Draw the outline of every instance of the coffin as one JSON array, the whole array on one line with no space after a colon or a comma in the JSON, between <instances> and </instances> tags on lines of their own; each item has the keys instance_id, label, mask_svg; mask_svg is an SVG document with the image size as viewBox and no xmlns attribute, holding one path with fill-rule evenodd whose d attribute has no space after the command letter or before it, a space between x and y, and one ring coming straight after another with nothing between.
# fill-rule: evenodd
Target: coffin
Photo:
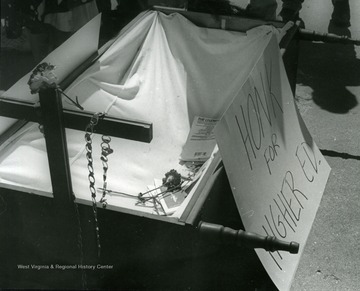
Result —
<instances>
[{"instance_id":1,"label":"coffin","mask_svg":"<svg viewBox=\"0 0 360 291\"><path fill-rule=\"evenodd\" d=\"M114 191L107 194L107 209L178 223L186 223L189 216L196 215L200 206L198 200L204 201L207 194L203 191L208 179L219 165L220 159L216 149L212 153L201 177L193 186L182 205L174 211L161 209L161 213L148 205L141 205L136 198L139 193L144 193L154 185L154 179L162 180L166 172L175 169L184 176L188 176L189 168L179 163L183 148L187 140L191 125L196 116L216 120L220 118L253 67L274 31L271 27L254 28L250 33L246 33L198 27L179 14L166 14L155 11L149 11L142 14L126 27L99 58L67 87L66 92L67 96L76 96L87 112L103 112L107 115L118 118L143 121L153 125L153 134L151 142L146 143L113 137L110 144L115 153L108 157L107 188ZM27 123L3 144L0 167L1 177L0 184L5 187L52 197L52 187L44 137L40 131L37 123ZM85 204L91 204L84 136L84 132L67 129L66 134L70 165L72 186L77 202ZM92 141L95 179L97 188L103 187L101 155L101 134L94 134ZM13 97L28 102L36 102L38 97L26 91L16 92L21 85L17 84L6 93L5 97ZM63 105L65 109L74 109L73 105L64 99ZM117 194L117 192L133 195L133 197ZM62 63L54 65L61 68Z\"/></svg>"},{"instance_id":2,"label":"coffin","mask_svg":"<svg viewBox=\"0 0 360 291\"><path fill-rule=\"evenodd\" d=\"M196 151L192 151L193 157L186 162L181 161L188 143L194 120L216 121L220 120L249 76L271 39L279 36L279 31L272 26L259 26L262 22L188 13L188 19L179 13L157 10L142 13L120 32L118 36L103 47L94 59L91 47L83 47L85 53L74 58L63 56L64 64L56 63L65 93L78 100L88 113L82 113L63 97L64 116L80 116L82 122L97 112L105 113L105 119L98 121L91 136L93 167L96 188L103 188L103 164L101 160L101 135L97 130L104 132L109 118L128 120L135 128L144 127L146 134L134 137L128 132L117 134L116 128L107 134L111 137L110 145L114 152L108 156L106 179L106 210L100 202L102 191L97 191L98 220L105 233L101 239L107 247L105 251L107 262L118 263L118 259L151 262L164 266L169 259L155 244L166 245L166 250L177 248L175 261L184 254L195 253L188 249L199 243L193 228L201 219L238 228L242 226L223 167L220 153L215 143L206 152L198 154L207 158L200 161ZM92 216L93 199L89 190L89 160L86 155L85 126L72 124L64 131L66 138L62 139L68 155L64 165L70 169L68 177L61 177L62 168L55 174L51 169L58 166L50 156L63 155L60 150L50 149L47 140L53 132L45 130L46 139L40 130L37 122L16 122L8 117L17 117L9 108L31 106L40 100L38 95L31 95L26 83L28 79L28 74L2 96L2 112L1 131L3 135L0 151L0 184L9 202L19 192L35 194L24 198L33 207L42 207L50 201L37 196L51 198L74 193L82 221ZM170 192L170 202L163 197L157 201L150 199L155 193L148 191L161 184L166 173L173 169L186 178L195 166L201 169L194 180L187 183L186 193ZM61 209L51 202L51 206L45 212L45 217L51 217L51 210L55 206L59 229L66 230ZM112 257L115 248L110 250L113 241L117 241L121 246L130 246L133 252ZM123 286L138 287L131 279L142 276L130 273L122 263L118 269L129 277ZM119 238L118 230L113 233L114 218L127 242ZM96 235L90 233L94 226L87 224L85 228L89 232L85 236L95 241ZM209 249L194 247L197 255L209 255ZM32 109L26 108L24 116L33 116L27 120L37 121ZM144 203L139 203L139 192L150 198ZM169 281L161 277L146 286L159 286L159 280ZM190 20L203 22L206 28L195 25ZM211 286L212 280L205 284L197 284L203 288ZM58 50L68 52L67 43ZM202 124L210 136L209 124ZM90 262L94 250L90 248L88 258ZM58 190L66 188L70 193L66 194ZM186 278L184 285L196 279ZM54 183L60 184L60 188L55 189ZM225 277L221 286L227 286ZM75 73L68 72L71 66ZM236 264L241 264L237 255ZM153 253L149 255L148 246ZM120 136L132 136L127 139ZM260 267L262 276L266 277ZM233 256L227 253L226 258Z\"/></svg>"}]
</instances>

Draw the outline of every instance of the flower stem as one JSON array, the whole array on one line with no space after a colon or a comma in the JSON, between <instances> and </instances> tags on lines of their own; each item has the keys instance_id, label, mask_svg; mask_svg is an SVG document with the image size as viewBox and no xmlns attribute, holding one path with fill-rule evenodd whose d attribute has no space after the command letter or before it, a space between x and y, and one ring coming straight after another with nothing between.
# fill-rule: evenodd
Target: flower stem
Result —
<instances>
[{"instance_id":1,"label":"flower stem","mask_svg":"<svg viewBox=\"0 0 360 291\"><path fill-rule=\"evenodd\" d=\"M77 98L76 97L76 102L69 97L63 90L58 87L59 88L57 88L60 93L62 94L69 100L78 108L81 110L85 110L84 109L79 103Z\"/></svg>"}]
</instances>

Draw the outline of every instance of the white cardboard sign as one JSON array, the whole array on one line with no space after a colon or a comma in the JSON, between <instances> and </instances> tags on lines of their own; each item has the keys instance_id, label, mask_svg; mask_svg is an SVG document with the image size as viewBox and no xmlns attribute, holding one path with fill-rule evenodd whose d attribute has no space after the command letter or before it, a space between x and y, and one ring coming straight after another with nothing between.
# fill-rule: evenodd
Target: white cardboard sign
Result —
<instances>
[{"instance_id":1,"label":"white cardboard sign","mask_svg":"<svg viewBox=\"0 0 360 291\"><path fill-rule=\"evenodd\" d=\"M216 143L214 129L218 121L217 119L208 118L196 116L195 115L188 137L181 154L181 160L186 161L204 161L208 160L212 153L215 147Z\"/></svg>"},{"instance_id":2,"label":"white cardboard sign","mask_svg":"<svg viewBox=\"0 0 360 291\"><path fill-rule=\"evenodd\" d=\"M216 138L238 209L246 230L263 235L270 235L286 241L297 241L300 245L299 254L291 254L283 251L271 253L261 249L256 250L259 257L265 268L276 285L281 291L289 289L318 208L330 171L330 167L313 141L295 107L293 96L280 55L277 41L273 36L246 81L229 107L215 129Z\"/></svg>"}]
</instances>

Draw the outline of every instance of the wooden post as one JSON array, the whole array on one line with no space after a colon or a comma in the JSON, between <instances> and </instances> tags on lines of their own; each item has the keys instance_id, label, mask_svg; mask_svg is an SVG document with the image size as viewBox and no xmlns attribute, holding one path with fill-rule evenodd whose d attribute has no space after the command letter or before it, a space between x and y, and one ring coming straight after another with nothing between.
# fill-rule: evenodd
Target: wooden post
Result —
<instances>
[{"instance_id":1,"label":"wooden post","mask_svg":"<svg viewBox=\"0 0 360 291\"><path fill-rule=\"evenodd\" d=\"M72 188L70 169L68 154L67 143L64 124L62 101L61 97L57 90L51 88L44 90L39 93L41 108L41 112L43 124L49 165L54 198L57 202L64 203L72 202L74 199Z\"/></svg>"}]
</instances>

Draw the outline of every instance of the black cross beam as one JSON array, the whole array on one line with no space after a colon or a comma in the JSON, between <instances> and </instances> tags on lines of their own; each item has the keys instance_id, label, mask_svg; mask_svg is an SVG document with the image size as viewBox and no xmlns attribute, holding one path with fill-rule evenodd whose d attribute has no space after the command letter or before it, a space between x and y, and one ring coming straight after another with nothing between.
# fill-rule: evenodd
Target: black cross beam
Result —
<instances>
[{"instance_id":1,"label":"black cross beam","mask_svg":"<svg viewBox=\"0 0 360 291\"><path fill-rule=\"evenodd\" d=\"M106 115L96 127L96 132L100 134L110 135L110 136L148 143L152 140L152 124L140 121L132 120L128 120L112 117ZM38 103L39 104L14 99L0 97L0 116L1 116L34 122L41 122L44 114L40 107L45 105ZM84 131L87 124L89 123L90 119L93 115L93 113L88 111L79 111L66 109L62 109L64 119L63 123L64 127L72 129ZM48 91L44 94L50 94ZM51 110L51 108L47 108L47 110Z\"/></svg>"}]
</instances>

